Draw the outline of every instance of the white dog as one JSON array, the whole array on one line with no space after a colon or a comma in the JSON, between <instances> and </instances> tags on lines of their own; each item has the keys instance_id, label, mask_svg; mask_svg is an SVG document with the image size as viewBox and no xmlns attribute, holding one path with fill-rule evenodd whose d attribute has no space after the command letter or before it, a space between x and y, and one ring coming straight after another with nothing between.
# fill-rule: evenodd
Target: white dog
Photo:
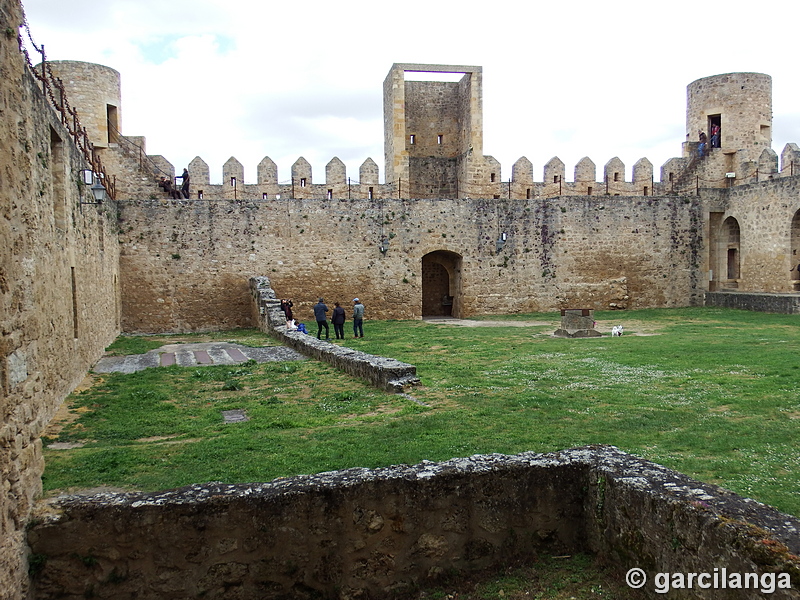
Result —
<instances>
[{"instance_id":1,"label":"white dog","mask_svg":"<svg viewBox=\"0 0 800 600\"><path fill-rule=\"evenodd\" d=\"M611 333L612 337L621 336L622 336L624 329L622 325L617 325L612 327Z\"/></svg>"}]
</instances>

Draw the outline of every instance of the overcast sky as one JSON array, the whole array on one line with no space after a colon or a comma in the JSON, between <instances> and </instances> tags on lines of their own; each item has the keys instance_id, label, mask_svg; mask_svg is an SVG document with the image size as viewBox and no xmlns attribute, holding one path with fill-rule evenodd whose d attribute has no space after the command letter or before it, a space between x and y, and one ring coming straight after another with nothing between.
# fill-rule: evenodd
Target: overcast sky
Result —
<instances>
[{"instance_id":1,"label":"overcast sky","mask_svg":"<svg viewBox=\"0 0 800 600\"><path fill-rule=\"evenodd\" d=\"M246 183L256 182L256 165L267 155L278 164L280 182L290 179L290 167L300 155L311 163L317 182L324 181L325 165L336 155L346 164L349 176L357 180L359 166L371 156L384 176L382 83L393 62L483 66L484 153L501 161L503 181L510 177L512 164L523 155L533 162L535 179L541 181L544 164L556 155L565 163L569 181L576 163L586 155L596 163L600 177L603 165L617 155L625 164L629 178L634 162L647 156L657 172L665 161L680 154L685 135L686 86L698 78L735 71L765 72L773 77L773 148L779 155L787 141L800 143L800 91L796 47L800 1L780 0L758 5L710 0L676 0L671 2L574 0L565 2L438 0L375 1L147 0L23 0L34 41L44 45L50 60L77 60L104 64L122 73L122 134L147 137L147 153L164 155L179 171L198 155L209 164L212 183L221 181L222 165L233 155L244 165Z\"/></svg>"}]
</instances>

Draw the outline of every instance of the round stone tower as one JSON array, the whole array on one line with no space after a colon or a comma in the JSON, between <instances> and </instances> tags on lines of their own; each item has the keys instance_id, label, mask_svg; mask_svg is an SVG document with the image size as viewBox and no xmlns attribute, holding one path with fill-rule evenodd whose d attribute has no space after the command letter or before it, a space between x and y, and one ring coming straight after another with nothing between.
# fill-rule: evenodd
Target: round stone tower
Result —
<instances>
[{"instance_id":1,"label":"round stone tower","mask_svg":"<svg viewBox=\"0 0 800 600\"><path fill-rule=\"evenodd\" d=\"M772 81L769 75L757 73L730 73L698 79L687 86L687 142L698 142L699 131L705 131L710 148L712 144L712 134L715 126L720 127L719 147L724 151L737 152L739 161L750 160L757 161L762 151L771 146L772 112Z\"/></svg>"},{"instance_id":2,"label":"round stone tower","mask_svg":"<svg viewBox=\"0 0 800 600\"><path fill-rule=\"evenodd\" d=\"M81 123L86 129L90 140L96 148L104 148L117 142L117 136L121 129L121 82L119 72L111 68L98 64L75 61L47 61L49 66L55 76L62 80L69 103L77 112Z\"/></svg>"}]
</instances>

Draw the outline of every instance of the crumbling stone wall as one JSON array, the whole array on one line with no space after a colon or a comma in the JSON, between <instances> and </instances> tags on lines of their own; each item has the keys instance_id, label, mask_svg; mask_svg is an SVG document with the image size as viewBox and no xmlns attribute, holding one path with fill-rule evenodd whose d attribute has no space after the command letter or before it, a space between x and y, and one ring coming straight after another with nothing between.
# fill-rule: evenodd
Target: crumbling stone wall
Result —
<instances>
[{"instance_id":1,"label":"crumbling stone wall","mask_svg":"<svg viewBox=\"0 0 800 600\"><path fill-rule=\"evenodd\" d=\"M36 599L127 598L167 600L171 598L393 598L434 583L439 575L500 567L512 560L528 560L537 553L595 552L608 558L622 574L635 566L651 573L712 571L716 566L744 572L789 572L795 590L778 590L771 598L797 598L800 542L797 519L609 447L587 447L549 454L491 455L370 470L358 468L247 485L206 484L153 494L107 493L86 497L66 496L40 506L39 519L28 535L38 568L33 578ZM696 589L670 594L671 598L720 598L719 590ZM744 590L725 598L761 598L760 590Z\"/></svg>"},{"instance_id":2,"label":"crumbling stone wall","mask_svg":"<svg viewBox=\"0 0 800 600\"><path fill-rule=\"evenodd\" d=\"M18 1L0 0L0 107L0 288L2 339L0 343L0 571L0 599L23 598L27 570L23 531L34 499L40 492L43 467L40 434L64 397L82 380L87 370L117 334L119 271L114 204L81 206L79 202L84 192L77 171L85 165L60 121L26 67L14 33L23 20Z\"/></svg>"}]
</instances>

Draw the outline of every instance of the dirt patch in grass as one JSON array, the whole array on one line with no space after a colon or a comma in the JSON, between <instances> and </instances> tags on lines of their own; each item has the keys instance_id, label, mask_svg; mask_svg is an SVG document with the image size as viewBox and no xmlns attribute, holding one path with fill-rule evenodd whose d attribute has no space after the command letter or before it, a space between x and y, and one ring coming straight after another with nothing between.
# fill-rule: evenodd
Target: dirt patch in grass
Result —
<instances>
[{"instance_id":1,"label":"dirt patch in grass","mask_svg":"<svg viewBox=\"0 0 800 600\"><path fill-rule=\"evenodd\" d=\"M483 320L443 318L439 319L425 319L426 323L463 327L552 327L554 332L560 327L560 323L547 321ZM660 334L662 326L656 324L633 320L621 319L615 320L597 321L596 329L602 333L609 335L613 326L621 324L626 328L624 335L647 336ZM442 349L438 347L430 350Z\"/></svg>"}]
</instances>

